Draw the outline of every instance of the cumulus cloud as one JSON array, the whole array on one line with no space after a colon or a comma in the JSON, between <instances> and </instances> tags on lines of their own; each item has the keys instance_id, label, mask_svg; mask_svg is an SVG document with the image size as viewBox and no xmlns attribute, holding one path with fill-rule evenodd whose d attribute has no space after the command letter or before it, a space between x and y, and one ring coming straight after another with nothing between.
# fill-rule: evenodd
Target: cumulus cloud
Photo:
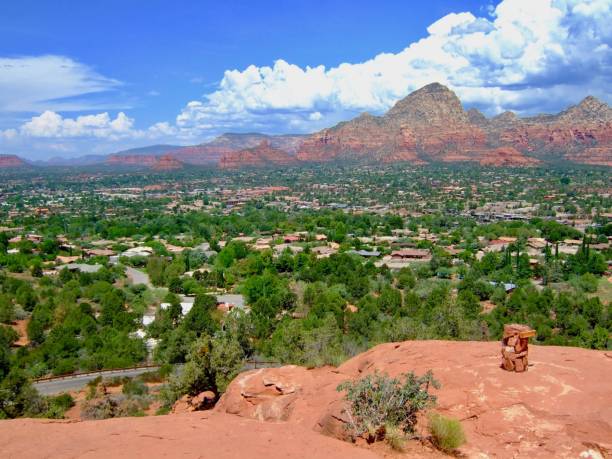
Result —
<instances>
[{"instance_id":1,"label":"cumulus cloud","mask_svg":"<svg viewBox=\"0 0 612 459\"><path fill-rule=\"evenodd\" d=\"M0 135L7 139L12 139L18 136L25 138L37 138L41 139L50 138L92 138L112 140L128 139L155 139L172 137L181 135L180 131L173 125L167 122L157 122L145 130L134 129L134 119L127 116L124 112L120 112L113 118L106 112L89 115L84 115L73 118L64 117L60 114L53 111L46 111L41 114L33 117L24 123L17 129L8 129L4 131L0 131Z\"/></svg>"},{"instance_id":2,"label":"cumulus cloud","mask_svg":"<svg viewBox=\"0 0 612 459\"><path fill-rule=\"evenodd\" d=\"M466 105L479 107L491 115L509 108L522 113L559 110L589 93L609 100L612 80L612 0L594 0L587 2L572 0L504 0L486 17L477 17L468 12L450 13L427 27L428 36L410 45L397 54L383 53L361 63L345 63L331 69L323 66L302 68L279 58L272 66L250 66L243 70L227 70L217 90L187 104L175 120L180 129L204 132L212 129L261 128L270 131L284 131L289 127L312 130L361 111L383 112L411 91L435 81L448 85L457 92Z\"/></svg>"},{"instance_id":3,"label":"cumulus cloud","mask_svg":"<svg viewBox=\"0 0 612 459\"><path fill-rule=\"evenodd\" d=\"M176 127L167 122L158 122L148 128L147 133L148 137L153 138L174 136L178 134Z\"/></svg>"},{"instance_id":4,"label":"cumulus cloud","mask_svg":"<svg viewBox=\"0 0 612 459\"><path fill-rule=\"evenodd\" d=\"M44 110L83 110L92 108L93 104L82 99L86 96L113 90L119 87L121 83L114 79L103 76L88 66L64 56L50 55L43 56L9 57L0 57L0 111L11 112L40 112Z\"/></svg>"},{"instance_id":5,"label":"cumulus cloud","mask_svg":"<svg viewBox=\"0 0 612 459\"><path fill-rule=\"evenodd\" d=\"M104 138L118 138L130 136L134 136L138 132L133 130L134 119L129 118L124 112L119 112L113 120L107 112L93 115L85 115L74 118L65 118L53 111L45 111L41 115L33 117L22 125L20 129L21 134L28 137L49 138L93 137Z\"/></svg>"}]
</instances>

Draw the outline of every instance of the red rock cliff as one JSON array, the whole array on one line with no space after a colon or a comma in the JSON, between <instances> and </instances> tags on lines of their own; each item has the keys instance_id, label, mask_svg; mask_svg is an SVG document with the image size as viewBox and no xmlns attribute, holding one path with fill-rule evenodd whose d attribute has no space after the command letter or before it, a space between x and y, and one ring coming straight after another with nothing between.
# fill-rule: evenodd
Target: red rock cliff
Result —
<instances>
[{"instance_id":1,"label":"red rock cliff","mask_svg":"<svg viewBox=\"0 0 612 459\"><path fill-rule=\"evenodd\" d=\"M295 158L291 156L286 152L277 148L273 148L268 140L265 140L255 147L227 153L222 156L219 162L220 167L226 169L232 169L244 167L286 166L297 163Z\"/></svg>"}]
</instances>

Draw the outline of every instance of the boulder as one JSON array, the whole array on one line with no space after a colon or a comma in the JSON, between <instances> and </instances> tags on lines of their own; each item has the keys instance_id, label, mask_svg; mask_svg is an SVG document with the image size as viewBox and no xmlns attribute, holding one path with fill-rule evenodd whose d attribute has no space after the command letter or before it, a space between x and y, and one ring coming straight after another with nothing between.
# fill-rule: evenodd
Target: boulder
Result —
<instances>
[{"instance_id":1,"label":"boulder","mask_svg":"<svg viewBox=\"0 0 612 459\"><path fill-rule=\"evenodd\" d=\"M278 368L267 368L249 371L238 376L228 387L215 409L219 411L264 421L287 421L291 415L292 406L301 392L303 384L311 379L307 369L292 365Z\"/></svg>"},{"instance_id":2,"label":"boulder","mask_svg":"<svg viewBox=\"0 0 612 459\"><path fill-rule=\"evenodd\" d=\"M348 403L342 400L336 400L330 404L326 411L318 421L315 430L325 435L344 441L352 441L353 439L350 430L350 424L351 418Z\"/></svg>"},{"instance_id":3,"label":"boulder","mask_svg":"<svg viewBox=\"0 0 612 459\"><path fill-rule=\"evenodd\" d=\"M214 407L216 396L212 391L205 391L195 396L185 395L175 402L172 408L172 413L181 413L205 410Z\"/></svg>"}]
</instances>

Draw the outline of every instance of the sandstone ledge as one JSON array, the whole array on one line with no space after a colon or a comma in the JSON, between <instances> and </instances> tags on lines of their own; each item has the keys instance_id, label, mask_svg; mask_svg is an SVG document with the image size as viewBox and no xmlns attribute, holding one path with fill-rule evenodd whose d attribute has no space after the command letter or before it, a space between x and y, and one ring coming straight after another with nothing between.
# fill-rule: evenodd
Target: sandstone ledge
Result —
<instances>
[{"instance_id":1,"label":"sandstone ledge","mask_svg":"<svg viewBox=\"0 0 612 459\"><path fill-rule=\"evenodd\" d=\"M322 434L321 420L338 406L341 395L335 390L339 382L378 370L394 375L411 370L421 374L430 368L443 386L438 392L438 411L462 420L469 442L461 450L464 457L483 458L510 458L519 457L542 458L576 458L590 450L606 457L612 450L612 353L565 347L530 346L529 370L523 373L510 373L499 368L500 343L428 341L381 344L338 367L307 370L295 366L246 372L236 378L213 411L153 417L78 422L29 420L0 421L0 457L34 458L39 457L195 457L215 458L246 457L262 458L301 457L394 457L393 453L379 445L371 449L364 449ZM440 453L426 449L419 451L413 447L401 457L445 457Z\"/></svg>"}]
</instances>

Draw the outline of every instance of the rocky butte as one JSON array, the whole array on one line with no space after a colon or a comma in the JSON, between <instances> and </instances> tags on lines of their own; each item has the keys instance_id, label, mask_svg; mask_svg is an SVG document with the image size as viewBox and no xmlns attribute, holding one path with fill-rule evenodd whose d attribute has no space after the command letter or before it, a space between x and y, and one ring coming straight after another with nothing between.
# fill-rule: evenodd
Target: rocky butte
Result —
<instances>
[{"instance_id":1,"label":"rocky butte","mask_svg":"<svg viewBox=\"0 0 612 459\"><path fill-rule=\"evenodd\" d=\"M422 374L431 369L442 385L435 393L439 399L435 411L461 420L468 442L458 451L461 458L576 458L593 459L607 457L612 450L612 353L577 348L533 345L529 347L529 371L519 373L500 369L500 344L496 342L409 341L379 345L337 367L310 369L294 366L253 370L237 375L213 410L177 413L170 415L82 422L23 419L0 421L0 456L9 458L68 457L107 458L139 457L282 458L374 458L378 457L437 458L448 457L425 443L410 441L402 454L389 450L385 444L354 444L347 441L344 426L347 420L342 394L335 390L339 383L379 371L395 376L408 371ZM422 418L417 425L418 432L424 432L426 420Z\"/></svg>"}]
</instances>

